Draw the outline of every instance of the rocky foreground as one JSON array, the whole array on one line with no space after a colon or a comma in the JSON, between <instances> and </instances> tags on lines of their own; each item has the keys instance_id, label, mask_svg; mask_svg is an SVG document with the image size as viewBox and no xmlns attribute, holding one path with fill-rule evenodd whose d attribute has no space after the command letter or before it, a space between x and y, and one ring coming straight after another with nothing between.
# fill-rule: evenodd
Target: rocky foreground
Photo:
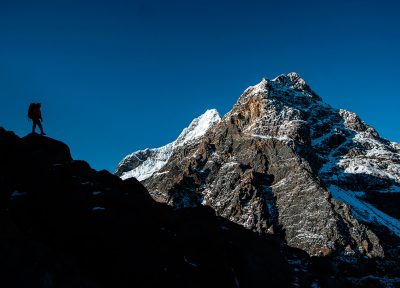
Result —
<instances>
[{"instance_id":1,"label":"rocky foreground","mask_svg":"<svg viewBox=\"0 0 400 288\"><path fill-rule=\"evenodd\" d=\"M176 210L166 205L155 202L144 187L135 179L122 180L106 171L95 171L85 162L72 159L67 145L53 139L36 135L21 138L0 127L0 287L224 287L289 287L294 276L285 254L297 252L286 251L274 237L265 238L223 218L217 217L211 208L204 207Z\"/></svg>"}]
</instances>

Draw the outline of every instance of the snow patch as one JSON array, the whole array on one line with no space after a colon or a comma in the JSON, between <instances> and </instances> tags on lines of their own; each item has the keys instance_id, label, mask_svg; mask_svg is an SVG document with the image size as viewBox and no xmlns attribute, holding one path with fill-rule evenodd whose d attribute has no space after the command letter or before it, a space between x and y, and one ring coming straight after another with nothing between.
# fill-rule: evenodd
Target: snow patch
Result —
<instances>
[{"instance_id":1,"label":"snow patch","mask_svg":"<svg viewBox=\"0 0 400 288\"><path fill-rule=\"evenodd\" d=\"M92 211L102 211L107 210L103 207L97 206L95 207L94 208L93 206Z\"/></svg>"},{"instance_id":2,"label":"snow patch","mask_svg":"<svg viewBox=\"0 0 400 288\"><path fill-rule=\"evenodd\" d=\"M162 147L153 149L149 149L151 154L147 159L143 161L140 165L131 171L125 172L121 175L121 179L125 180L126 179L134 177L139 181L142 181L152 176L156 172L160 170L167 162L174 149L173 142ZM140 151L133 153L133 154L141 152ZM126 157L131 157L130 155Z\"/></svg>"},{"instance_id":3,"label":"snow patch","mask_svg":"<svg viewBox=\"0 0 400 288\"><path fill-rule=\"evenodd\" d=\"M203 114L199 117L194 119L189 126L189 127L184 129L181 133L178 138L174 143L174 147L181 146L202 136L206 133L211 126L221 120L220 116L216 109L210 109Z\"/></svg>"},{"instance_id":4,"label":"snow patch","mask_svg":"<svg viewBox=\"0 0 400 288\"><path fill-rule=\"evenodd\" d=\"M252 94L263 93L267 93L268 91L268 89L267 89L269 81L267 79L263 78L259 83L253 86L248 87L245 91L251 90Z\"/></svg>"},{"instance_id":5,"label":"snow patch","mask_svg":"<svg viewBox=\"0 0 400 288\"><path fill-rule=\"evenodd\" d=\"M143 151L137 151L127 156L121 161L119 165L122 165L125 161L129 161L129 158L135 157L142 162L139 166L127 172L125 172L120 176L123 180L134 177L138 180L142 181L150 177L164 166L168 161L173 152L176 148L184 145L189 142L194 141L204 135L208 130L208 129L221 120L219 113L214 109L210 109L199 117L193 120L189 126L182 131L177 139L173 142L159 148L143 150L151 154L148 158L144 160L138 158L136 155Z\"/></svg>"},{"instance_id":6,"label":"snow patch","mask_svg":"<svg viewBox=\"0 0 400 288\"><path fill-rule=\"evenodd\" d=\"M27 193L25 192L14 191L11 195L11 199L14 199L23 197L27 196Z\"/></svg>"},{"instance_id":7,"label":"snow patch","mask_svg":"<svg viewBox=\"0 0 400 288\"><path fill-rule=\"evenodd\" d=\"M251 136L256 138L267 139L273 139L281 141L285 141L285 142L289 141L293 141L294 140L287 136L282 136L278 137L262 135L254 134L251 135Z\"/></svg>"},{"instance_id":8,"label":"snow patch","mask_svg":"<svg viewBox=\"0 0 400 288\"><path fill-rule=\"evenodd\" d=\"M184 261L188 264L194 267L198 267L198 264L196 264L193 262L188 260L188 259L185 255L184 257Z\"/></svg>"},{"instance_id":9,"label":"snow patch","mask_svg":"<svg viewBox=\"0 0 400 288\"><path fill-rule=\"evenodd\" d=\"M355 217L362 220L366 222L370 222L379 224L384 226L391 230L393 233L400 237L400 221L384 213L376 208L372 205L361 200L357 198L356 194L352 191L341 189L339 186L332 185L327 188L331 193L333 197L348 204L352 208Z\"/></svg>"},{"instance_id":10,"label":"snow patch","mask_svg":"<svg viewBox=\"0 0 400 288\"><path fill-rule=\"evenodd\" d=\"M157 176L164 175L164 174L168 174L169 172L169 170L161 172L158 172L153 175Z\"/></svg>"}]
</instances>

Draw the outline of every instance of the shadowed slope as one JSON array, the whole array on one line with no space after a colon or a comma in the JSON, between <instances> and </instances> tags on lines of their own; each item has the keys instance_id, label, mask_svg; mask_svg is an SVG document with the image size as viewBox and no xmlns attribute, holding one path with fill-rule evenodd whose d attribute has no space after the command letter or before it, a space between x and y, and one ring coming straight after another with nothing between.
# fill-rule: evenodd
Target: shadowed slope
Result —
<instances>
[{"instance_id":1,"label":"shadowed slope","mask_svg":"<svg viewBox=\"0 0 400 288\"><path fill-rule=\"evenodd\" d=\"M5 287L204 287L266 287L288 287L291 280L291 274L280 247L273 238L262 238L238 225L216 216L210 208L203 207L176 211L166 205L157 203L150 197L146 189L134 178L124 181L106 171L94 171L86 162L72 160L67 145L52 139L33 135L22 138L0 129L0 194L2 199L0 217L0 286Z\"/></svg>"}]
</instances>

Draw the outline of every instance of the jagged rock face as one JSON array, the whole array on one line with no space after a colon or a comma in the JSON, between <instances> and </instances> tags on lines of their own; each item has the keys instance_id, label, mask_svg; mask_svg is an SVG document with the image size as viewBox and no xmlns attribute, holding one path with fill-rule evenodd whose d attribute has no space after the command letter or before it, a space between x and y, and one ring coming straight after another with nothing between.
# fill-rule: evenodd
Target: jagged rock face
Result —
<instances>
[{"instance_id":1,"label":"jagged rock face","mask_svg":"<svg viewBox=\"0 0 400 288\"><path fill-rule=\"evenodd\" d=\"M212 206L218 214L255 231L262 233L283 233L287 242L290 246L303 249L313 255L329 254L336 250L349 246L358 253L358 248L361 244L352 238L366 240L375 249L364 252L374 256L383 255L376 237L365 237L365 229L361 224L358 231L344 225L344 221L335 209L328 192L322 188L318 180L313 174L310 165L295 153L292 147L276 139L264 139L245 136L238 131L236 125L221 123L216 128L216 134L208 133L208 138L197 146L176 151L164 169L168 169L168 173L160 173L144 182L155 199L179 207L195 206L200 204ZM342 226L346 227L345 237L340 229ZM353 222L351 215L346 216Z\"/></svg>"},{"instance_id":2,"label":"jagged rock face","mask_svg":"<svg viewBox=\"0 0 400 288\"><path fill-rule=\"evenodd\" d=\"M337 110L324 103L296 73L290 73L271 80L264 80L246 90L230 112L219 122L211 126L203 136L174 150L168 160L157 172L143 182L155 200L179 207L210 205L218 214L255 231L280 235L289 246L299 248L312 255L334 255L342 257L362 256L375 257L388 257L387 252L394 247L385 243L387 233L399 236L399 220L389 215L396 215L396 207L378 200L381 192L400 191L398 184L400 173L398 145L381 138L375 130L364 123L356 114L343 110ZM392 194L394 202L399 201L399 194Z\"/></svg>"},{"instance_id":3,"label":"jagged rock face","mask_svg":"<svg viewBox=\"0 0 400 288\"><path fill-rule=\"evenodd\" d=\"M141 181L148 178L158 171L164 166L175 149L184 145L194 142L199 138L213 125L221 120L219 114L214 108L206 111L203 115L193 120L189 126L182 131L177 140L162 147L153 149L148 149L135 152L125 157L119 164L115 172L115 174L123 179L134 177Z\"/></svg>"},{"instance_id":4,"label":"jagged rock face","mask_svg":"<svg viewBox=\"0 0 400 288\"><path fill-rule=\"evenodd\" d=\"M134 177L141 181L149 177L162 168L168 160L173 150L173 146L171 143L162 147L153 149L147 149L142 151L138 151L127 156L121 161L115 173L116 175L121 177L122 179L126 179Z\"/></svg>"},{"instance_id":5,"label":"jagged rock face","mask_svg":"<svg viewBox=\"0 0 400 288\"><path fill-rule=\"evenodd\" d=\"M288 287L293 274L285 260L287 256L273 236L266 238L215 215L210 207L201 207L176 210L169 206L155 202L140 182L133 178L124 181L106 171L95 171L84 161L72 160L67 145L47 137L32 135L22 138L0 128L0 287L170 287L264 287L266 282L271 287Z\"/></svg>"}]
</instances>

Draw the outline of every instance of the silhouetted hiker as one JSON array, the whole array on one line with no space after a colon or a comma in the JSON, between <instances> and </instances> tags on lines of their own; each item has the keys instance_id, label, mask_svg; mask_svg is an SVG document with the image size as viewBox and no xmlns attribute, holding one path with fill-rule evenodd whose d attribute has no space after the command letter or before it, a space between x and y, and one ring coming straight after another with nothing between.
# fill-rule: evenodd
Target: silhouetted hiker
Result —
<instances>
[{"instance_id":1,"label":"silhouetted hiker","mask_svg":"<svg viewBox=\"0 0 400 288\"><path fill-rule=\"evenodd\" d=\"M30 118L31 119L33 123L32 130L32 134L36 133L35 132L36 125L39 126L40 132L41 130L41 135L46 135L43 130L42 124L41 122L43 121L40 108L41 108L41 104L39 103L31 103L28 110L28 118Z\"/></svg>"}]
</instances>

